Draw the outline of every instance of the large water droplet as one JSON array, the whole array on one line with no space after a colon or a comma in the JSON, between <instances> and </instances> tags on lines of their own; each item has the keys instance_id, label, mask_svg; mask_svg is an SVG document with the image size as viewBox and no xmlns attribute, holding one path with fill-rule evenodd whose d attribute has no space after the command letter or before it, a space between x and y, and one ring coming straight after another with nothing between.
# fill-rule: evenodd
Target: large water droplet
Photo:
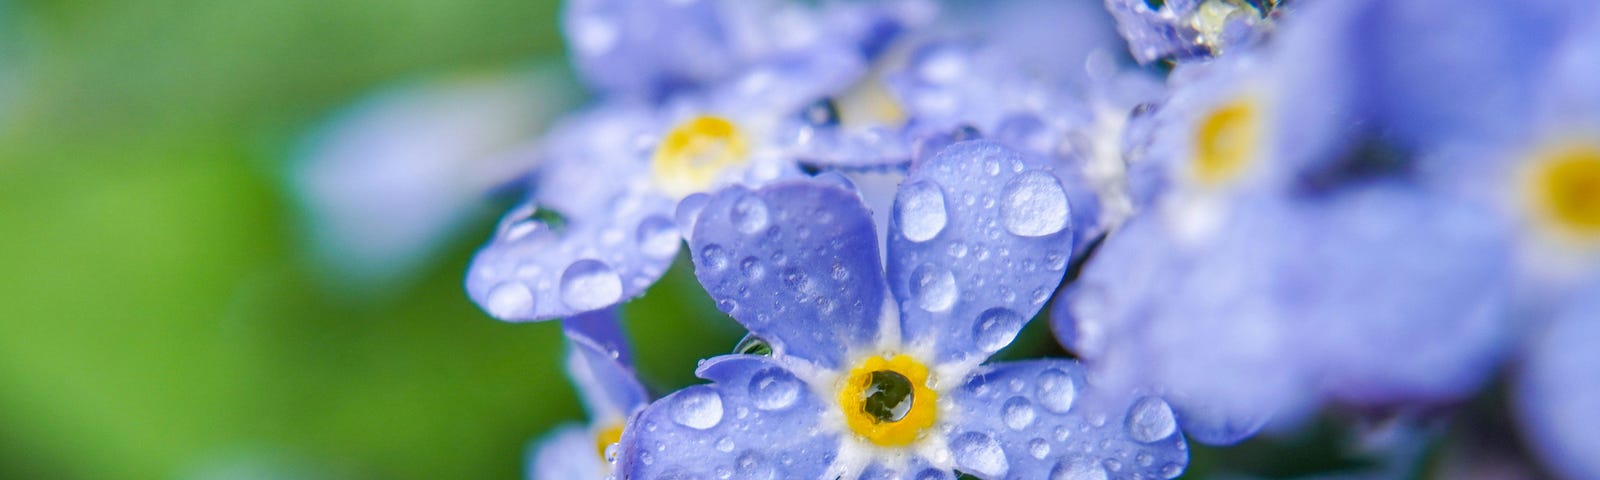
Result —
<instances>
[{"instance_id":1,"label":"large water droplet","mask_svg":"<svg viewBox=\"0 0 1600 480\"><path fill-rule=\"evenodd\" d=\"M1067 412L1071 407L1075 399L1076 389L1069 375L1057 369L1051 368L1040 373L1036 382L1037 388L1036 396L1041 406L1054 413L1062 414Z\"/></svg>"},{"instance_id":2,"label":"large water droplet","mask_svg":"<svg viewBox=\"0 0 1600 480\"><path fill-rule=\"evenodd\" d=\"M757 408L764 410L776 410L786 408L794 404L798 398L801 386L798 380L786 371L778 368L770 368L753 375L749 385L749 395Z\"/></svg>"},{"instance_id":3,"label":"large water droplet","mask_svg":"<svg viewBox=\"0 0 1600 480\"><path fill-rule=\"evenodd\" d=\"M636 241L641 251L647 255L658 258L664 258L669 257L676 253L679 245L680 234L672 221L662 216L652 216L641 222L636 232Z\"/></svg>"},{"instance_id":4,"label":"large water droplet","mask_svg":"<svg viewBox=\"0 0 1600 480\"><path fill-rule=\"evenodd\" d=\"M980 314L974 326L974 337L976 345L984 352L995 352L1011 343L1022 327L1024 320L1020 315L1008 309L1002 308L992 308Z\"/></svg>"},{"instance_id":5,"label":"large water droplet","mask_svg":"<svg viewBox=\"0 0 1600 480\"><path fill-rule=\"evenodd\" d=\"M521 283L512 281L497 285L488 292L485 308L491 315L501 318L506 318L526 315L533 309L535 300L531 291Z\"/></svg>"},{"instance_id":6,"label":"large water droplet","mask_svg":"<svg viewBox=\"0 0 1600 480\"><path fill-rule=\"evenodd\" d=\"M1058 180L1046 173L1039 171L1027 171L1008 181L1004 191L1004 202L1001 206L1001 216L1006 229L1013 234L1026 237L1033 237L1047 235L1061 231L1066 225L1069 218L1068 203L1066 195Z\"/></svg>"},{"instance_id":7,"label":"large water droplet","mask_svg":"<svg viewBox=\"0 0 1600 480\"><path fill-rule=\"evenodd\" d=\"M747 234L756 234L768 225L768 208L764 201L759 197L753 194L746 194L736 200L730 211L730 220L740 232Z\"/></svg>"},{"instance_id":8,"label":"large water droplet","mask_svg":"<svg viewBox=\"0 0 1600 480\"><path fill-rule=\"evenodd\" d=\"M1008 461L1002 448L994 438L987 434L975 432L968 432L957 437L951 441L951 448L958 465L962 470L979 474L985 477L994 478L1002 478L1009 468Z\"/></svg>"},{"instance_id":9,"label":"large water droplet","mask_svg":"<svg viewBox=\"0 0 1600 480\"><path fill-rule=\"evenodd\" d=\"M738 354L755 355L770 356L773 352L771 345L766 341L752 333L750 333L743 337L735 347L733 353Z\"/></svg>"},{"instance_id":10,"label":"large water droplet","mask_svg":"<svg viewBox=\"0 0 1600 480\"><path fill-rule=\"evenodd\" d=\"M1051 450L1050 444L1044 438L1035 438L1029 441L1029 453L1034 459L1042 460L1048 456Z\"/></svg>"},{"instance_id":11,"label":"large water droplet","mask_svg":"<svg viewBox=\"0 0 1600 480\"><path fill-rule=\"evenodd\" d=\"M700 255L704 266L712 270L720 270L726 268L729 262L728 255L724 249L718 244L707 244L701 248Z\"/></svg>"},{"instance_id":12,"label":"large water droplet","mask_svg":"<svg viewBox=\"0 0 1600 480\"><path fill-rule=\"evenodd\" d=\"M1140 442L1149 443L1161 440L1173 434L1176 430L1176 423L1173 411L1166 402L1156 397L1143 397L1133 406L1128 415L1127 426L1129 436Z\"/></svg>"},{"instance_id":13,"label":"large water droplet","mask_svg":"<svg viewBox=\"0 0 1600 480\"><path fill-rule=\"evenodd\" d=\"M1014 397L1006 401L1002 408L1002 418L1005 424L1010 428L1014 430L1021 430L1031 425L1035 418L1036 414L1031 404L1027 399L1020 397Z\"/></svg>"},{"instance_id":14,"label":"large water droplet","mask_svg":"<svg viewBox=\"0 0 1600 480\"><path fill-rule=\"evenodd\" d=\"M931 312L941 312L949 310L953 305L958 297L958 293L953 274L948 270L940 266L929 263L919 266L911 275L910 292L924 310Z\"/></svg>"},{"instance_id":15,"label":"large water droplet","mask_svg":"<svg viewBox=\"0 0 1600 480\"><path fill-rule=\"evenodd\" d=\"M591 310L601 308L615 303L620 299L622 292L621 280L617 273L608 265L597 260L585 259L571 264L563 273L561 279L561 296L564 303L573 310Z\"/></svg>"},{"instance_id":16,"label":"large water droplet","mask_svg":"<svg viewBox=\"0 0 1600 480\"><path fill-rule=\"evenodd\" d=\"M723 405L720 396L714 391L709 388L697 388L684 391L678 397L671 413L672 419L678 424L695 429L704 430L714 427L721 421L723 414Z\"/></svg>"},{"instance_id":17,"label":"large water droplet","mask_svg":"<svg viewBox=\"0 0 1600 480\"><path fill-rule=\"evenodd\" d=\"M1052 469L1049 479L1054 480L1108 480L1108 474L1103 468L1085 459L1076 459L1059 463Z\"/></svg>"},{"instance_id":18,"label":"large water droplet","mask_svg":"<svg viewBox=\"0 0 1600 480\"><path fill-rule=\"evenodd\" d=\"M892 370L882 370L869 373L867 386L862 392L862 407L865 412L873 417L877 423L901 421L909 413L915 401L914 387L909 379L903 375Z\"/></svg>"},{"instance_id":19,"label":"large water droplet","mask_svg":"<svg viewBox=\"0 0 1600 480\"><path fill-rule=\"evenodd\" d=\"M753 257L747 257L741 261L740 266L741 270L748 279L753 282L761 279L764 275L765 269L757 258Z\"/></svg>"},{"instance_id":20,"label":"large water droplet","mask_svg":"<svg viewBox=\"0 0 1600 480\"><path fill-rule=\"evenodd\" d=\"M928 182L921 181L901 186L897 193L896 206L894 211L896 223L905 237L914 242L922 242L932 239L942 231L948 221L944 195L938 185Z\"/></svg>"}]
</instances>

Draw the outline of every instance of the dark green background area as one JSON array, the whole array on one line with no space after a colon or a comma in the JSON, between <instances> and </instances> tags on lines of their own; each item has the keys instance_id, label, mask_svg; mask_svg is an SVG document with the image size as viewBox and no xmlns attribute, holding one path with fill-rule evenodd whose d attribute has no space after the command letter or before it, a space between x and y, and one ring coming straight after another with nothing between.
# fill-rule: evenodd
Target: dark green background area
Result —
<instances>
[{"instance_id":1,"label":"dark green background area","mask_svg":"<svg viewBox=\"0 0 1600 480\"><path fill-rule=\"evenodd\" d=\"M394 80L430 73L486 70L555 60L562 54L553 0L234 0L223 2L157 0L0 2L0 167L0 478L513 478L519 474L526 444L554 424L583 417L560 367L561 338L557 324L506 324L490 319L465 299L460 280L471 253L494 226L489 216L459 234L447 255L404 289L359 298L328 288L300 249L292 208L279 180L291 147L309 125L361 95ZM661 387L691 383L695 358L729 348L740 334L711 309L681 264L674 281L627 309L635 337L659 339L638 353L644 372ZM690 344L670 340L685 337L707 339Z\"/></svg>"}]
</instances>

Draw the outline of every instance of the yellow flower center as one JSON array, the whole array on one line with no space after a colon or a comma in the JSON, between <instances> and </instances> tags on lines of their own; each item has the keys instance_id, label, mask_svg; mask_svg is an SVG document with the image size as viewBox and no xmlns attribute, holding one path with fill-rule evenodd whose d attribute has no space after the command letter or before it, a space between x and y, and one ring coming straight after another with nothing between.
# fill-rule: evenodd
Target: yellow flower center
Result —
<instances>
[{"instance_id":1,"label":"yellow flower center","mask_svg":"<svg viewBox=\"0 0 1600 480\"><path fill-rule=\"evenodd\" d=\"M852 369L839 390L838 399L840 407L851 430L861 437L879 446L903 446L915 442L923 430L933 425L935 419L937 394L927 386L928 370L923 364L906 355L897 355L887 359L880 356L869 357Z\"/></svg>"},{"instance_id":2,"label":"yellow flower center","mask_svg":"<svg viewBox=\"0 0 1600 480\"><path fill-rule=\"evenodd\" d=\"M606 450L613 444L619 442L625 425L619 422L601 429L596 433L595 440L597 449L597 453L603 464L606 462Z\"/></svg>"},{"instance_id":3,"label":"yellow flower center","mask_svg":"<svg viewBox=\"0 0 1600 480\"><path fill-rule=\"evenodd\" d=\"M1600 238L1600 144L1577 144L1551 149L1538 156L1533 166L1526 192L1528 200L1535 214L1563 232L1589 239Z\"/></svg>"},{"instance_id":4,"label":"yellow flower center","mask_svg":"<svg viewBox=\"0 0 1600 480\"><path fill-rule=\"evenodd\" d=\"M1227 102L1213 110L1200 121L1194 137L1192 172L1196 180L1207 186L1217 186L1235 179L1247 168L1256 155L1257 143L1261 133L1261 127L1255 105L1249 98Z\"/></svg>"},{"instance_id":5,"label":"yellow flower center","mask_svg":"<svg viewBox=\"0 0 1600 480\"><path fill-rule=\"evenodd\" d=\"M746 165L749 146L743 132L732 122L717 116L704 115L689 119L677 125L662 138L653 155L652 168L656 184L669 194L679 197L706 190L728 169Z\"/></svg>"}]
</instances>

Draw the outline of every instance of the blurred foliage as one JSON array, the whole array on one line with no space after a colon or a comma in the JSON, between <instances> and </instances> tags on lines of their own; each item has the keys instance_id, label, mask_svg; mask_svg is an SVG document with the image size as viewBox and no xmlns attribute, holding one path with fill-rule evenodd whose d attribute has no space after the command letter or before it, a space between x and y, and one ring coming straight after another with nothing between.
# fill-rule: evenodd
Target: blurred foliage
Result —
<instances>
[{"instance_id":1,"label":"blurred foliage","mask_svg":"<svg viewBox=\"0 0 1600 480\"><path fill-rule=\"evenodd\" d=\"M14 1L2 11L0 61L16 78L0 107L0 352L0 478L508 478L518 476L526 443L557 422L582 417L560 367L561 343L557 324L512 325L493 321L468 302L459 283L472 249L488 236L493 220L486 218L416 285L376 298L346 298L320 289L287 221L293 216L277 180L290 144L320 117L384 82L416 74L504 67L561 55L555 2L518 0L375 0L95 1ZM672 382L687 382L699 350L671 347L645 349L639 357ZM653 322L640 336L661 337L706 311L651 297L630 310L636 315L660 312L671 321ZM725 326L712 329L731 339L738 335Z\"/></svg>"}]
</instances>

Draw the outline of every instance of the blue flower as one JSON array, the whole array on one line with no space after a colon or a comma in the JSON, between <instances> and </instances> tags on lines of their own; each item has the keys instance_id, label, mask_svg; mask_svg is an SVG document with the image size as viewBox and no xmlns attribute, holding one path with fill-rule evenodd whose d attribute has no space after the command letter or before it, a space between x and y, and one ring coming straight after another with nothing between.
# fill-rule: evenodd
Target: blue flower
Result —
<instances>
[{"instance_id":1,"label":"blue flower","mask_svg":"<svg viewBox=\"0 0 1600 480\"><path fill-rule=\"evenodd\" d=\"M820 7L782 0L708 0L688 2L663 0L628 1L610 0L578 0L566 2L562 12L562 26L575 67L588 84L605 93L655 100L679 91L700 88L733 78L755 65L778 59L800 59L806 61L852 57L869 59L880 53L887 40L931 15L932 7L923 0L910 0L872 4L831 3Z\"/></svg>"},{"instance_id":2,"label":"blue flower","mask_svg":"<svg viewBox=\"0 0 1600 480\"><path fill-rule=\"evenodd\" d=\"M608 309L571 317L562 323L568 339L567 371L577 388L590 419L588 425L565 424L530 446L528 473L533 480L579 479L598 479L610 474L611 466L605 455L621 436L627 419L646 405L649 396L631 371L627 348L614 310Z\"/></svg>"},{"instance_id":3,"label":"blue flower","mask_svg":"<svg viewBox=\"0 0 1600 480\"><path fill-rule=\"evenodd\" d=\"M1587 288L1579 290L1534 337L1518 370L1514 386L1514 407L1521 423L1521 429L1536 453L1557 476L1574 479L1600 478L1600 431L1592 427L1600 422L1594 405L1600 405L1600 380L1592 371L1600 362L1600 350L1593 348L1593 342L1600 337L1600 282L1590 281Z\"/></svg>"},{"instance_id":4,"label":"blue flower","mask_svg":"<svg viewBox=\"0 0 1600 480\"><path fill-rule=\"evenodd\" d=\"M726 355L704 361L696 373L714 383L686 388L647 406L624 433L618 467L623 478L728 475L741 478L952 478L954 469L983 478L1041 478L1051 475L1099 475L1111 478L1172 478L1187 464L1187 450L1169 407L1159 398L1103 390L1088 381L1079 365L1066 359L984 364L990 355L1007 345L1056 288L1070 253L1069 205L1060 182L1015 151L983 140L958 143L914 166L898 193L890 223L887 262L880 261L872 218L855 194L835 182L791 181L752 190L736 187L717 192L699 207L689 239L698 277L722 309L770 344L772 355Z\"/></svg>"},{"instance_id":5,"label":"blue flower","mask_svg":"<svg viewBox=\"0 0 1600 480\"><path fill-rule=\"evenodd\" d=\"M512 173L529 168L531 159L522 154L533 138L532 130L549 122L564 105L562 84L546 71L430 76L385 87L338 111L308 135L288 167L286 187L300 208L309 247L318 267L329 270L342 286L364 287L376 291L389 290L415 276L487 202L484 198Z\"/></svg>"},{"instance_id":6,"label":"blue flower","mask_svg":"<svg viewBox=\"0 0 1600 480\"><path fill-rule=\"evenodd\" d=\"M1116 19L1119 31L1128 42L1131 53L1141 64L1167 59L1180 61L1205 58L1252 44L1269 32L1278 13L1273 2L1262 2L1238 0L1176 0L1166 1L1140 0L1106 0L1107 6Z\"/></svg>"}]
</instances>

